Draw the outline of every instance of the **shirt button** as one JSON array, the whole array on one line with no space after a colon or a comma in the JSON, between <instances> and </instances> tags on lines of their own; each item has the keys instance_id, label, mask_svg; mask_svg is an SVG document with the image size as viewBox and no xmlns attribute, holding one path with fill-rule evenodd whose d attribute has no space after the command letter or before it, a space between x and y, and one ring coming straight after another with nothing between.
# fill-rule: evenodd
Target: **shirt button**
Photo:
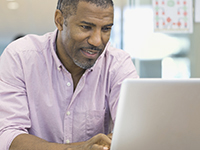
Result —
<instances>
[{"instance_id":1,"label":"shirt button","mask_svg":"<svg viewBox=\"0 0 200 150\"><path fill-rule=\"evenodd\" d=\"M69 116L70 115L70 111L67 111L67 115Z\"/></svg>"},{"instance_id":2,"label":"shirt button","mask_svg":"<svg viewBox=\"0 0 200 150\"><path fill-rule=\"evenodd\" d=\"M71 86L71 83L69 82L68 81L67 86Z\"/></svg>"},{"instance_id":3,"label":"shirt button","mask_svg":"<svg viewBox=\"0 0 200 150\"><path fill-rule=\"evenodd\" d=\"M67 145L69 143L71 142L68 140L66 140Z\"/></svg>"},{"instance_id":4,"label":"shirt button","mask_svg":"<svg viewBox=\"0 0 200 150\"><path fill-rule=\"evenodd\" d=\"M59 70L57 71L61 71L61 68L60 67L56 68Z\"/></svg>"}]
</instances>

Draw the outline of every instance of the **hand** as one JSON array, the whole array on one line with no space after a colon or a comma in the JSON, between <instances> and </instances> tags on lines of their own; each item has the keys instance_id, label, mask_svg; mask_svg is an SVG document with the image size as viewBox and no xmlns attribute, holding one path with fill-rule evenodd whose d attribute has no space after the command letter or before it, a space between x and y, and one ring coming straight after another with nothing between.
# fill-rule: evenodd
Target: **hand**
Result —
<instances>
[{"instance_id":1,"label":"hand","mask_svg":"<svg viewBox=\"0 0 200 150\"><path fill-rule=\"evenodd\" d=\"M103 134L99 134L95 136L89 140L84 142L75 143L65 144L51 143L44 140L33 135L27 134L20 134L14 139L10 147L10 150L28 150L26 149L33 150L39 149L58 150L109 150L110 148L112 136L112 134L107 135L109 136Z\"/></svg>"},{"instance_id":2,"label":"hand","mask_svg":"<svg viewBox=\"0 0 200 150\"><path fill-rule=\"evenodd\" d=\"M86 150L108 150L110 149L111 141L112 138L110 137L112 137L110 133L108 136L107 136L103 134L99 134L95 136L89 140L85 142L84 141L83 149Z\"/></svg>"},{"instance_id":3,"label":"hand","mask_svg":"<svg viewBox=\"0 0 200 150\"><path fill-rule=\"evenodd\" d=\"M112 142L112 139L113 133L111 133L107 135L111 140Z\"/></svg>"}]
</instances>

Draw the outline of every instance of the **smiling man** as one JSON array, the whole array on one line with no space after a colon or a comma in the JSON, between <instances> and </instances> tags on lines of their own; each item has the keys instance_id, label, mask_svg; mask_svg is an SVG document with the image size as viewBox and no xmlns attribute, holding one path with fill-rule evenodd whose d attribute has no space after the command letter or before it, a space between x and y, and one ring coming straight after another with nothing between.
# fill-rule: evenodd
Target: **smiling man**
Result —
<instances>
[{"instance_id":1,"label":"smiling man","mask_svg":"<svg viewBox=\"0 0 200 150\"><path fill-rule=\"evenodd\" d=\"M102 150L109 149L112 140L112 136L111 132L115 121L120 89L122 81L127 78L139 78L129 55L124 51L111 47L109 40L114 17L112 0L59 0L55 16L55 23L57 28L54 32L48 33L42 36L32 35L28 35L11 43L4 51L0 60L0 144L0 150L66 150L70 149L75 150Z\"/></svg>"},{"instance_id":2,"label":"smiling man","mask_svg":"<svg viewBox=\"0 0 200 150\"><path fill-rule=\"evenodd\" d=\"M76 13L71 7L71 10L65 1L61 8L56 11L55 20L56 25L59 31L57 39L57 54L64 66L68 71L72 73L72 77L74 82L74 86L75 88L80 78L85 71L85 69L91 68L95 63L98 58L103 52L109 40L112 26L113 24L113 10L112 1L105 1L101 0L96 2L90 1L89 2L81 1L78 3ZM70 14L66 13L61 13L67 9L69 9ZM72 3L77 3L76 1ZM99 3L98 5L94 3Z\"/></svg>"}]
</instances>

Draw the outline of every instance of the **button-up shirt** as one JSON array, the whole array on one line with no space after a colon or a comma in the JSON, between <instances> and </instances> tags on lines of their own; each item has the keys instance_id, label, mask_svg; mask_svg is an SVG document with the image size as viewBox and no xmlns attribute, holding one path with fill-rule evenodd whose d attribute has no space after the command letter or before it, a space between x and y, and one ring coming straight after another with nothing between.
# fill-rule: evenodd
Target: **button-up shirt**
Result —
<instances>
[{"instance_id":1,"label":"button-up shirt","mask_svg":"<svg viewBox=\"0 0 200 150\"><path fill-rule=\"evenodd\" d=\"M113 129L109 127L115 120L120 88L122 81L126 78L138 78L135 68L129 55L122 50L114 48L108 43L105 49L92 68L86 70L79 81L75 91L74 90L72 77L70 73L66 70L56 54L56 42L57 30L42 36L28 35L18 40L11 43L4 51L0 59L0 144L0 150L8 150L13 139L20 134L31 134L51 142L62 143L70 143L74 142L85 141L99 133L108 133Z\"/></svg>"}]
</instances>

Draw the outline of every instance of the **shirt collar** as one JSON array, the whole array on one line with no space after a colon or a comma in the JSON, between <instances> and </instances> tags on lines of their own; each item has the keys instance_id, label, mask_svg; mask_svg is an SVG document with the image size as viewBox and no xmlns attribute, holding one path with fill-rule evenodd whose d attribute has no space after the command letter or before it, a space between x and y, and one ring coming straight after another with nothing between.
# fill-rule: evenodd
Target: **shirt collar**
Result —
<instances>
[{"instance_id":1,"label":"shirt collar","mask_svg":"<svg viewBox=\"0 0 200 150\"><path fill-rule=\"evenodd\" d=\"M51 49L52 55L55 61L57 69L60 70L62 66L62 64L58 57L56 53L57 48L56 47L56 42L58 31L57 29L52 33L50 42L51 46Z\"/></svg>"}]
</instances>

